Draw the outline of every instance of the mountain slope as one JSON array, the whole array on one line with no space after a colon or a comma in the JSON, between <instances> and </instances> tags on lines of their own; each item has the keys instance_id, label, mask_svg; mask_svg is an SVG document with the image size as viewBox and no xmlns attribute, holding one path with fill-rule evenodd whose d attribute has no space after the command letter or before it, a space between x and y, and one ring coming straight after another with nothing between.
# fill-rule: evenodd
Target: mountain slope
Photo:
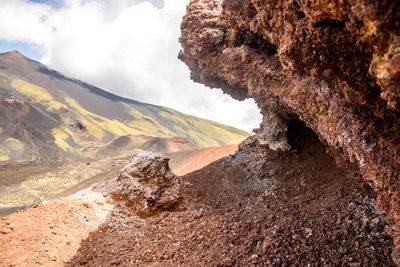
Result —
<instances>
[{"instance_id":1,"label":"mountain slope","mask_svg":"<svg viewBox=\"0 0 400 267\"><path fill-rule=\"evenodd\" d=\"M149 141L148 137L166 138L181 137L186 138L193 146L206 147L237 143L249 135L246 132L210 121L187 115L169 108L147 104L117 96L93 86L74 79L68 78L38 62L28 59L16 51L0 54L0 163L5 163L23 161L60 161L67 159L76 161L97 159L108 155L106 147L114 147L116 143L125 142L122 147L131 149Z\"/></svg>"}]
</instances>

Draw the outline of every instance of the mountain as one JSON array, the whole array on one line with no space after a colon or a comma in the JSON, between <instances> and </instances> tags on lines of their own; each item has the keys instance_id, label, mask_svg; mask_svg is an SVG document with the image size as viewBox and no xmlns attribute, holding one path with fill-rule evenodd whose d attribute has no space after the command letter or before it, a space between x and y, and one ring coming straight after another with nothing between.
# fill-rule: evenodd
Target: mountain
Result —
<instances>
[{"instance_id":1,"label":"mountain","mask_svg":"<svg viewBox=\"0 0 400 267\"><path fill-rule=\"evenodd\" d=\"M84 82L66 77L42 64L26 57L16 51L0 54L0 164L20 162L39 162L86 161L101 159L110 155L114 156L123 151L128 151L139 147L160 149L169 153L168 147L172 147L173 151L238 143L248 136L246 132L214 122L179 112L170 108L148 104L120 97Z\"/></svg>"},{"instance_id":2,"label":"mountain","mask_svg":"<svg viewBox=\"0 0 400 267\"><path fill-rule=\"evenodd\" d=\"M192 150L229 144L237 144L249 135L244 131L176 111L170 108L148 104L120 97L81 81L66 77L42 64L13 51L8 53L0 54L0 213L5 214L47 200L64 192L72 187L112 177L132 155L142 151L154 151L167 153Z\"/></svg>"}]
</instances>

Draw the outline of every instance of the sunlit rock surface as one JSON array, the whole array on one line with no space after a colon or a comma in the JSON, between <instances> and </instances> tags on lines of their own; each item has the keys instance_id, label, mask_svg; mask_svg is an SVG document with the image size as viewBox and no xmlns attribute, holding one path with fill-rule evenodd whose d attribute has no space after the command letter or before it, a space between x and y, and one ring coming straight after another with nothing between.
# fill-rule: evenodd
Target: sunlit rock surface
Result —
<instances>
[{"instance_id":1,"label":"sunlit rock surface","mask_svg":"<svg viewBox=\"0 0 400 267\"><path fill-rule=\"evenodd\" d=\"M275 150L286 146L283 136L289 122L298 118L314 131L323 142L341 153L336 153L358 164L364 178L378 193L378 203L387 213L391 227L389 231L394 237L397 248L400 244L400 183L399 179L400 159L400 31L400 2L395 0L381 1L364 0L358 1L323 1L221 0L193 0L189 5L181 27L182 33L180 40L183 48L178 56L190 67L192 80L220 89L237 99L254 98L265 117L257 136ZM276 122L271 130L269 122L274 117ZM395 249L394 258L400 254Z\"/></svg>"},{"instance_id":2,"label":"sunlit rock surface","mask_svg":"<svg viewBox=\"0 0 400 267\"><path fill-rule=\"evenodd\" d=\"M180 186L178 178L170 169L168 164L169 158L159 153L147 152L143 152L133 157L127 165L121 169L119 175L104 184L104 189L116 200L124 204L133 212L142 217L152 216L163 211L177 209L181 199L179 191Z\"/></svg>"}]
</instances>

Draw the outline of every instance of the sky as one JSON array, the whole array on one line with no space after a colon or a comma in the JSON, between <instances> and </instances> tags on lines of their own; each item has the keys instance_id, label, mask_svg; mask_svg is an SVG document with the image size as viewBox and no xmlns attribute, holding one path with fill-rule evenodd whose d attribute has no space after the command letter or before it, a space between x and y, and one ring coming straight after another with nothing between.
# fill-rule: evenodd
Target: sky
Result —
<instances>
[{"instance_id":1,"label":"sky","mask_svg":"<svg viewBox=\"0 0 400 267\"><path fill-rule=\"evenodd\" d=\"M190 72L186 65L177 59L180 46L178 39L180 35L180 23L189 0L0 0L0 52L17 50L26 56L43 63L67 76L87 82L121 96L148 103L170 107L182 112L233 126L250 132L253 128L257 128L262 118L253 100L236 101L218 89L211 90L190 80Z\"/></svg>"}]
</instances>

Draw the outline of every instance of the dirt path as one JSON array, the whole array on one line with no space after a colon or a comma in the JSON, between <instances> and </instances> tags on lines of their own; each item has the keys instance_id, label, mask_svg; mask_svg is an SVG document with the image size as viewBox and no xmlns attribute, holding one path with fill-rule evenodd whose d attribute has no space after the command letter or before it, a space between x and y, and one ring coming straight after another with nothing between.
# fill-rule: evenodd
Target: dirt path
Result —
<instances>
[{"instance_id":1,"label":"dirt path","mask_svg":"<svg viewBox=\"0 0 400 267\"><path fill-rule=\"evenodd\" d=\"M105 222L109 214L113 208L112 204L108 203L100 193L93 192L91 187L72 196L59 200L54 200L47 203L25 211L18 212L9 216L0 219L0 266L61 266L70 260L76 253L80 245L80 241L88 237L90 232L96 230L101 224Z\"/></svg>"}]
</instances>

